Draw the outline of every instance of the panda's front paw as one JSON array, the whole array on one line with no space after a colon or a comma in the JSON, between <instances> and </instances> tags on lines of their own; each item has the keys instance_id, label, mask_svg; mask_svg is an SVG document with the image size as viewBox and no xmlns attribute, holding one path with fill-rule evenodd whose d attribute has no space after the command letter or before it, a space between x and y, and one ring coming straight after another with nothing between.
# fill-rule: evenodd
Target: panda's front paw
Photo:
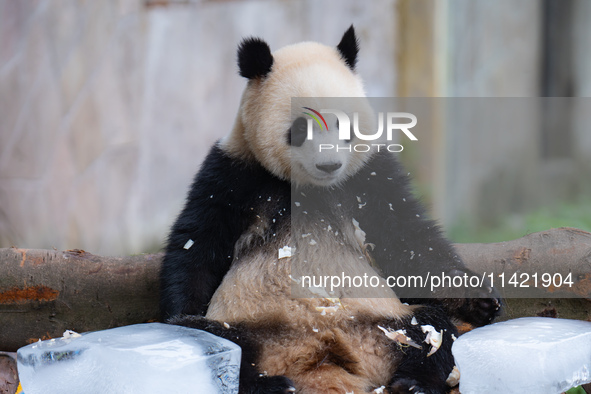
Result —
<instances>
[{"instance_id":1,"label":"panda's front paw","mask_svg":"<svg viewBox=\"0 0 591 394\"><path fill-rule=\"evenodd\" d=\"M278 376L260 376L256 379L256 383L249 389L245 390L241 389L239 394L292 394L296 392L295 386L291 380L284 376Z\"/></svg>"},{"instance_id":2,"label":"panda's front paw","mask_svg":"<svg viewBox=\"0 0 591 394\"><path fill-rule=\"evenodd\" d=\"M501 299L496 297L490 297L488 298L473 298L467 299L461 315L463 320L476 326L482 326L491 323L495 317L499 315L501 310Z\"/></svg>"},{"instance_id":3,"label":"panda's front paw","mask_svg":"<svg viewBox=\"0 0 591 394\"><path fill-rule=\"evenodd\" d=\"M465 287L465 297L460 299L454 298L443 301L452 315L466 322L476 326L482 326L491 323L501 312L502 301L498 293L488 282L485 277L483 285L479 287ZM468 270L463 270L455 269L447 273L453 277L471 277L477 275Z\"/></svg>"}]
</instances>

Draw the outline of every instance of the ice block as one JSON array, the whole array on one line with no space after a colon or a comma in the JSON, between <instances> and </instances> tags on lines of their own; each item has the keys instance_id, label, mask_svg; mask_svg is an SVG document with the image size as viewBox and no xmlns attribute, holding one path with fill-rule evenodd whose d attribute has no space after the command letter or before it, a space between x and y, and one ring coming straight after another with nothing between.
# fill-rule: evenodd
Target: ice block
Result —
<instances>
[{"instance_id":1,"label":"ice block","mask_svg":"<svg viewBox=\"0 0 591 394\"><path fill-rule=\"evenodd\" d=\"M17 353L18 371L25 394L58 394L171 393L237 393L241 351L239 345L200 330L158 323L147 323L82 334L67 333L61 338L37 342L19 349Z\"/></svg>"},{"instance_id":2,"label":"ice block","mask_svg":"<svg viewBox=\"0 0 591 394\"><path fill-rule=\"evenodd\" d=\"M514 393L559 394L571 388L591 381L591 322L537 317L528 317L497 323L476 329L461 336L454 342L452 350L460 375L460 393L465 394L490 394L495 393L510 394Z\"/></svg>"}]
</instances>

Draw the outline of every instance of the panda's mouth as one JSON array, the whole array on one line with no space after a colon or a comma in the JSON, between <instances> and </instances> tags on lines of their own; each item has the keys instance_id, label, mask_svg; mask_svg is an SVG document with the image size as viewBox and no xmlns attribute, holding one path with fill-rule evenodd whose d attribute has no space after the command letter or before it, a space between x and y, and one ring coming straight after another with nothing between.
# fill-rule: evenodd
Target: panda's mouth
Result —
<instances>
[{"instance_id":1,"label":"panda's mouth","mask_svg":"<svg viewBox=\"0 0 591 394\"><path fill-rule=\"evenodd\" d=\"M316 176L312 176L312 178L316 181L327 185L333 183L333 181L336 181L339 177L335 175L329 175L321 177Z\"/></svg>"},{"instance_id":2,"label":"panda's mouth","mask_svg":"<svg viewBox=\"0 0 591 394\"><path fill-rule=\"evenodd\" d=\"M301 182L308 184L319 186L329 186L333 185L338 182L342 175L342 171L340 170L329 173L318 171L314 168L315 169L309 169L302 163L297 163L297 165L300 175L299 177Z\"/></svg>"},{"instance_id":3,"label":"panda's mouth","mask_svg":"<svg viewBox=\"0 0 591 394\"><path fill-rule=\"evenodd\" d=\"M310 183L313 183L319 185L323 185L323 186L332 184L336 182L340 177L341 171L337 171L329 174L320 172L316 173L311 173L305 169L310 179Z\"/></svg>"}]
</instances>

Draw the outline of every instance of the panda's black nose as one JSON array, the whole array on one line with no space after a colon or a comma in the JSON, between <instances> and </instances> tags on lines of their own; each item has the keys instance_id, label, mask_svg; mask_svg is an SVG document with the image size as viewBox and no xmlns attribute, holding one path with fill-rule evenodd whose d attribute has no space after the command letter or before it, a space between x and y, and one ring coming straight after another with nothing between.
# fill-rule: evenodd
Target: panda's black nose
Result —
<instances>
[{"instance_id":1,"label":"panda's black nose","mask_svg":"<svg viewBox=\"0 0 591 394\"><path fill-rule=\"evenodd\" d=\"M318 169L329 174L332 173L342 167L342 163L328 163L326 164L317 164L316 167Z\"/></svg>"}]
</instances>

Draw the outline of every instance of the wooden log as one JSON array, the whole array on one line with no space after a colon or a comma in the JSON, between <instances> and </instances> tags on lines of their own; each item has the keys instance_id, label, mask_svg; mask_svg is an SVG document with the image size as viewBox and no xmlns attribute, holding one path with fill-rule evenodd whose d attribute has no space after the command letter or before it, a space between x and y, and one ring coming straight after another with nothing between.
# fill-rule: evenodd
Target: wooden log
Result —
<instances>
[{"instance_id":1,"label":"wooden log","mask_svg":"<svg viewBox=\"0 0 591 394\"><path fill-rule=\"evenodd\" d=\"M79 250L62 251L8 248L0 250L0 350L13 351L33 341L58 337L67 329L79 332L91 331L157 320L159 316L158 309L158 274L162 254L149 254L125 257L101 257ZM457 244L456 248L468 267L477 272L503 272L507 275L525 270L571 271L576 282L567 295L591 305L586 299L591 297L591 233L571 228L560 228L532 234L513 241L489 244ZM556 289L548 288L545 297L552 297ZM588 311L577 317L591 316L591 306Z\"/></svg>"},{"instance_id":2,"label":"wooden log","mask_svg":"<svg viewBox=\"0 0 591 394\"><path fill-rule=\"evenodd\" d=\"M512 241L486 244L455 244L456 250L465 262L467 266L476 272L494 273L495 281L494 286L508 297L515 295L521 298L528 297L556 297L591 298L591 233L573 228L559 228L533 233ZM563 277L570 273L573 282L572 286L564 285L555 287L556 283L544 287L541 276L545 273L552 275L560 273ZM509 279L515 274L520 289L508 284ZM501 283L497 276L504 272L505 289L498 288ZM537 273L537 287L533 277Z\"/></svg>"},{"instance_id":3,"label":"wooden log","mask_svg":"<svg viewBox=\"0 0 591 394\"><path fill-rule=\"evenodd\" d=\"M0 394L13 394L16 392L19 382L16 359L14 353L8 353L0 352Z\"/></svg>"},{"instance_id":4,"label":"wooden log","mask_svg":"<svg viewBox=\"0 0 591 394\"><path fill-rule=\"evenodd\" d=\"M162 254L151 254L123 257L108 257L98 256L79 250L60 251L8 248L0 250L0 350L13 351L26 344L37 340L58 337L67 329L79 332L91 331L132 324L152 321L158 318L158 273Z\"/></svg>"}]
</instances>

